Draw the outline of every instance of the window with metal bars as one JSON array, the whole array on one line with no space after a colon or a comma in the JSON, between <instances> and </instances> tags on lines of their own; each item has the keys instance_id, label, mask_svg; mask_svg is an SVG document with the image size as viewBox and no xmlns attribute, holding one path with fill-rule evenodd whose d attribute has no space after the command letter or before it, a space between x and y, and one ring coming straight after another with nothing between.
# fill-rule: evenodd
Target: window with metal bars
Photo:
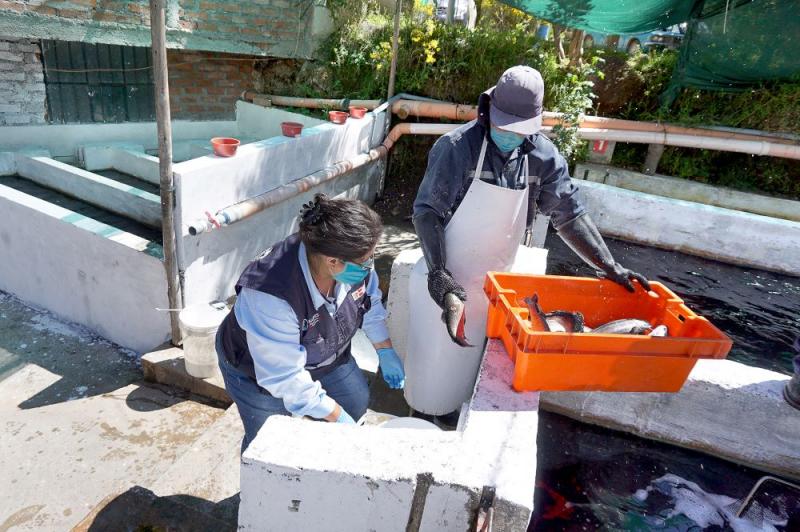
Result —
<instances>
[{"instance_id":1,"label":"window with metal bars","mask_svg":"<svg viewBox=\"0 0 800 532\"><path fill-rule=\"evenodd\" d=\"M47 98L47 114L49 123L110 123L146 121L155 121L155 101L150 48L46 40L41 43Z\"/></svg>"}]
</instances>

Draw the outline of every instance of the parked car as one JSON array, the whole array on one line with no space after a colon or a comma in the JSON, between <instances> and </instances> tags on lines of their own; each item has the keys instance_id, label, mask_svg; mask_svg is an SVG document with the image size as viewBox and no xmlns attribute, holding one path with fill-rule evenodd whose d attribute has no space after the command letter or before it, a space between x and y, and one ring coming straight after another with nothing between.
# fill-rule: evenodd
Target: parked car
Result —
<instances>
[{"instance_id":1,"label":"parked car","mask_svg":"<svg viewBox=\"0 0 800 532\"><path fill-rule=\"evenodd\" d=\"M677 49L681 44L687 25L683 23L658 30L643 33L631 34L621 34L616 45L616 49L632 54L641 50L646 52L652 49L663 48ZM587 32L584 37L584 48L603 46L615 35L606 34L595 32Z\"/></svg>"}]
</instances>

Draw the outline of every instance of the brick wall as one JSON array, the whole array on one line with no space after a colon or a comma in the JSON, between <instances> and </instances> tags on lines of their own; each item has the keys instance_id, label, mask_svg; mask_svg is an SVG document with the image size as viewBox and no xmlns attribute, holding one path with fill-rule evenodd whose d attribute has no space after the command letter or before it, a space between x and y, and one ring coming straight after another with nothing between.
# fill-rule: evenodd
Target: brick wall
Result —
<instances>
[{"instance_id":1,"label":"brick wall","mask_svg":"<svg viewBox=\"0 0 800 532\"><path fill-rule=\"evenodd\" d=\"M315 9L313 0L166 0L167 38L169 47L176 48L285 57L308 57L313 48L312 28ZM56 38L67 41L79 41L141 46L147 46L150 40L149 19L149 2L145 0L0 0L0 33L15 37Z\"/></svg>"},{"instance_id":2,"label":"brick wall","mask_svg":"<svg viewBox=\"0 0 800 532\"><path fill-rule=\"evenodd\" d=\"M252 89L254 85L254 65L255 59L240 55L169 50L168 54L170 99L172 118L198 120L231 119L235 117L235 103L243 90Z\"/></svg>"},{"instance_id":3,"label":"brick wall","mask_svg":"<svg viewBox=\"0 0 800 532\"><path fill-rule=\"evenodd\" d=\"M45 122L45 88L39 47L37 43L25 40L5 40L0 36L0 126L12 125L40 124Z\"/></svg>"}]
</instances>

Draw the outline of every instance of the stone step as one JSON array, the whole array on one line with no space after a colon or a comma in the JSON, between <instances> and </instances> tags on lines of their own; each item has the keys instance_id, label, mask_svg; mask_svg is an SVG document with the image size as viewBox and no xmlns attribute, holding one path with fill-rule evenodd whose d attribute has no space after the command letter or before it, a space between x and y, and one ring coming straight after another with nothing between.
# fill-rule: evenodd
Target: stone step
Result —
<instances>
[{"instance_id":1,"label":"stone step","mask_svg":"<svg viewBox=\"0 0 800 532\"><path fill-rule=\"evenodd\" d=\"M230 405L231 401L225 389L221 374L217 372L214 376L204 379L192 376L186 370L184 361L183 350L169 344L165 344L154 351L143 355L141 361L145 380L183 389L226 406Z\"/></svg>"}]
</instances>

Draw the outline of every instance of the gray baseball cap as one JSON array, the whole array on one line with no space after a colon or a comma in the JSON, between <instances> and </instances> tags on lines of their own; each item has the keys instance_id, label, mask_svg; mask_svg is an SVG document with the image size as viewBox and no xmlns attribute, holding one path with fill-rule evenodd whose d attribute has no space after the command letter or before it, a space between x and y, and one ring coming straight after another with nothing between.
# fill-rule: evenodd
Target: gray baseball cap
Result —
<instances>
[{"instance_id":1,"label":"gray baseball cap","mask_svg":"<svg viewBox=\"0 0 800 532\"><path fill-rule=\"evenodd\" d=\"M490 112L490 122L495 126L502 129L525 135L532 135L541 129L542 121L544 85L540 72L530 67L521 65L509 68L501 76L496 86L485 92L491 97Z\"/></svg>"}]
</instances>

